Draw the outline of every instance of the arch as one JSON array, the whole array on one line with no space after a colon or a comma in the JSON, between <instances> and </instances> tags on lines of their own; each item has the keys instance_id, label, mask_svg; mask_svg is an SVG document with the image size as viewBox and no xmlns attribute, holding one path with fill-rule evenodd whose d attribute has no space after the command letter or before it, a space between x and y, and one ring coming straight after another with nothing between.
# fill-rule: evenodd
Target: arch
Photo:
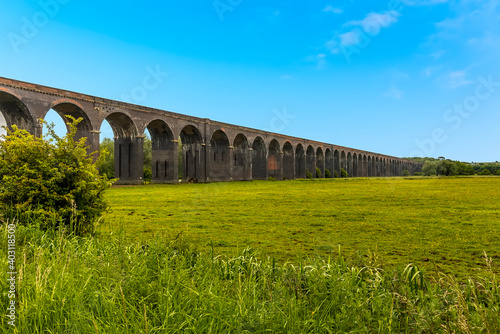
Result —
<instances>
[{"instance_id":1,"label":"arch","mask_svg":"<svg viewBox=\"0 0 500 334\"><path fill-rule=\"evenodd\" d=\"M230 172L232 158L230 157L229 146L229 140L226 134L223 130L218 130L213 133L210 141L209 152L209 163L208 180L213 181L227 181L231 180L231 170Z\"/></svg>"},{"instance_id":2,"label":"arch","mask_svg":"<svg viewBox=\"0 0 500 334\"><path fill-rule=\"evenodd\" d=\"M305 178L306 176L306 163L305 154L303 146L299 143L296 148L295 153L295 162L296 174L296 178Z\"/></svg>"},{"instance_id":3,"label":"arch","mask_svg":"<svg viewBox=\"0 0 500 334\"><path fill-rule=\"evenodd\" d=\"M267 156L266 147L264 141L261 137L256 137L253 142L252 148L253 152L252 157L252 178L258 180L264 180L268 178L267 173Z\"/></svg>"},{"instance_id":4,"label":"arch","mask_svg":"<svg viewBox=\"0 0 500 334\"><path fill-rule=\"evenodd\" d=\"M341 151L340 159L340 163L341 169L344 169L347 173L347 160L345 151ZM342 175L340 172L339 176L342 177Z\"/></svg>"},{"instance_id":5,"label":"arch","mask_svg":"<svg viewBox=\"0 0 500 334\"><path fill-rule=\"evenodd\" d=\"M273 139L269 145L268 162L268 176L271 176L278 180L282 179L281 166L282 166L281 159L281 154L279 142L275 139Z\"/></svg>"},{"instance_id":6,"label":"arch","mask_svg":"<svg viewBox=\"0 0 500 334\"><path fill-rule=\"evenodd\" d=\"M235 137L233 145L233 161L232 176L233 180L251 180L251 170L249 152L249 145L246 136L240 133Z\"/></svg>"},{"instance_id":7,"label":"arch","mask_svg":"<svg viewBox=\"0 0 500 334\"><path fill-rule=\"evenodd\" d=\"M205 158L202 150L204 142L200 131L193 125L187 125L180 131L180 138L182 146L182 180L187 181L192 180L196 182L200 182L204 181L204 164Z\"/></svg>"},{"instance_id":8,"label":"arch","mask_svg":"<svg viewBox=\"0 0 500 334\"><path fill-rule=\"evenodd\" d=\"M115 112L108 115L105 119L109 124L113 131L114 135L114 163L115 177L120 178L116 183L126 184L131 183L135 184L142 183L143 171L143 137L138 136L138 131L136 126L132 119L126 114L119 112Z\"/></svg>"},{"instance_id":9,"label":"arch","mask_svg":"<svg viewBox=\"0 0 500 334\"><path fill-rule=\"evenodd\" d=\"M347 171L349 177L353 176L353 160L351 152L348 152L347 157L347 161L346 165L347 167L346 171Z\"/></svg>"},{"instance_id":10,"label":"arch","mask_svg":"<svg viewBox=\"0 0 500 334\"><path fill-rule=\"evenodd\" d=\"M333 178L334 163L333 156L332 152L330 148L327 148L325 151L325 177L327 177L327 169L330 175L330 176L328 177Z\"/></svg>"},{"instance_id":11,"label":"arch","mask_svg":"<svg viewBox=\"0 0 500 334\"><path fill-rule=\"evenodd\" d=\"M372 160L373 160L372 156L369 155L368 158L368 163L367 161L368 165L367 164L368 175L369 177L373 177L374 176L373 173Z\"/></svg>"},{"instance_id":12,"label":"arch","mask_svg":"<svg viewBox=\"0 0 500 334\"><path fill-rule=\"evenodd\" d=\"M316 165L314 149L313 148L310 144L307 148L306 153L306 172L308 172L312 174L314 179L315 176L315 165Z\"/></svg>"},{"instance_id":13,"label":"arch","mask_svg":"<svg viewBox=\"0 0 500 334\"><path fill-rule=\"evenodd\" d=\"M352 159L352 175L353 177L357 177L358 175L358 157L357 153L354 153Z\"/></svg>"},{"instance_id":14,"label":"arch","mask_svg":"<svg viewBox=\"0 0 500 334\"><path fill-rule=\"evenodd\" d=\"M335 148L334 155L334 171L338 172L337 173L337 177L341 177L341 163L339 151L336 149ZM334 172L333 172L332 176L336 173Z\"/></svg>"},{"instance_id":15,"label":"arch","mask_svg":"<svg viewBox=\"0 0 500 334\"><path fill-rule=\"evenodd\" d=\"M3 89L0 89L0 112L4 119L6 127L11 128L14 124L20 129L25 130L32 134L37 135L41 135L41 130L40 125L36 123L31 114L27 106L15 95Z\"/></svg>"},{"instance_id":16,"label":"arch","mask_svg":"<svg viewBox=\"0 0 500 334\"><path fill-rule=\"evenodd\" d=\"M283 150L283 177L287 179L294 179L295 177L295 168L294 164L295 160L293 155L294 153L292 144L288 141L284 143Z\"/></svg>"},{"instance_id":17,"label":"arch","mask_svg":"<svg viewBox=\"0 0 500 334\"><path fill-rule=\"evenodd\" d=\"M369 177L368 172L367 157L364 153L363 158L363 176L367 177L368 175Z\"/></svg>"},{"instance_id":18,"label":"arch","mask_svg":"<svg viewBox=\"0 0 500 334\"><path fill-rule=\"evenodd\" d=\"M162 120L153 120L146 127L151 137L152 153L151 169L152 173L152 183L173 182L177 181L178 177L177 173L178 169L177 145L174 139L173 133L167 123Z\"/></svg>"},{"instance_id":19,"label":"arch","mask_svg":"<svg viewBox=\"0 0 500 334\"><path fill-rule=\"evenodd\" d=\"M320 147L318 147L316 151L316 168L319 168L321 174L320 177L323 178L324 178L325 161L322 148ZM313 172L316 173L316 171Z\"/></svg>"}]
</instances>

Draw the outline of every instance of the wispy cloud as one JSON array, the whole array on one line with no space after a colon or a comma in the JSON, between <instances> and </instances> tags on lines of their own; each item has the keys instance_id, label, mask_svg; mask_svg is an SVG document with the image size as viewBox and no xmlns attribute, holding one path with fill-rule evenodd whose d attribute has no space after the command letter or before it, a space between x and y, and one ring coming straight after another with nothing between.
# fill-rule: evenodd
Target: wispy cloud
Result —
<instances>
[{"instance_id":1,"label":"wispy cloud","mask_svg":"<svg viewBox=\"0 0 500 334\"><path fill-rule=\"evenodd\" d=\"M350 47L360 45L367 39L373 38L379 34L383 28L388 28L397 22L401 14L396 11L384 11L382 12L372 12L368 14L361 20L352 20L344 24L342 27L344 31L338 33L330 40L325 43L325 45L332 54L339 54L341 50Z\"/></svg>"},{"instance_id":2,"label":"wispy cloud","mask_svg":"<svg viewBox=\"0 0 500 334\"><path fill-rule=\"evenodd\" d=\"M384 93L384 96L393 99L398 100L402 99L404 93L401 90L394 86L392 86L389 90Z\"/></svg>"},{"instance_id":3,"label":"wispy cloud","mask_svg":"<svg viewBox=\"0 0 500 334\"><path fill-rule=\"evenodd\" d=\"M451 1L449 0L401 0L401 2L407 6L432 6L440 4L448 3Z\"/></svg>"},{"instance_id":4,"label":"wispy cloud","mask_svg":"<svg viewBox=\"0 0 500 334\"><path fill-rule=\"evenodd\" d=\"M311 55L305 58L305 60L307 63L311 63L315 65L316 69L320 70L324 68L325 68L326 64L327 64L326 55L327 54L321 53L315 55Z\"/></svg>"},{"instance_id":5,"label":"wispy cloud","mask_svg":"<svg viewBox=\"0 0 500 334\"><path fill-rule=\"evenodd\" d=\"M466 85L473 83L472 81L467 78L467 72L464 70L456 70L458 71L453 71L446 74L437 79L438 83L439 83L443 86L448 89L453 89Z\"/></svg>"},{"instance_id":6,"label":"wispy cloud","mask_svg":"<svg viewBox=\"0 0 500 334\"><path fill-rule=\"evenodd\" d=\"M334 7L330 5L327 5L323 10L323 12L328 13L338 14L342 14L343 13L343 9L336 7Z\"/></svg>"}]
</instances>

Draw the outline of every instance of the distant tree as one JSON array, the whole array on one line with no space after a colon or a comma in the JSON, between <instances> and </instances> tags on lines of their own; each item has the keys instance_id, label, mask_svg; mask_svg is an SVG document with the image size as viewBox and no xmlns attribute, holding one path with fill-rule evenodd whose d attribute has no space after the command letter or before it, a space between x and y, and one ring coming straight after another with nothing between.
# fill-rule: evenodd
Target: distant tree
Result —
<instances>
[{"instance_id":1,"label":"distant tree","mask_svg":"<svg viewBox=\"0 0 500 334\"><path fill-rule=\"evenodd\" d=\"M403 170L402 175L405 177L410 176L410 174L408 170Z\"/></svg>"},{"instance_id":2,"label":"distant tree","mask_svg":"<svg viewBox=\"0 0 500 334\"><path fill-rule=\"evenodd\" d=\"M152 141L149 136L146 135L144 138L143 145L143 180L146 182L150 182L152 179Z\"/></svg>"},{"instance_id":3,"label":"distant tree","mask_svg":"<svg viewBox=\"0 0 500 334\"><path fill-rule=\"evenodd\" d=\"M316 178L322 178L322 174L320 169L317 167L316 168Z\"/></svg>"},{"instance_id":4,"label":"distant tree","mask_svg":"<svg viewBox=\"0 0 500 334\"><path fill-rule=\"evenodd\" d=\"M331 178L331 176L332 176L330 171L329 169L325 169L325 178Z\"/></svg>"},{"instance_id":5,"label":"distant tree","mask_svg":"<svg viewBox=\"0 0 500 334\"><path fill-rule=\"evenodd\" d=\"M178 141L178 178L181 179L182 179L183 163L183 149L181 139L179 136Z\"/></svg>"},{"instance_id":6,"label":"distant tree","mask_svg":"<svg viewBox=\"0 0 500 334\"><path fill-rule=\"evenodd\" d=\"M478 174L481 175L490 175L492 174L489 169L484 169Z\"/></svg>"},{"instance_id":7,"label":"distant tree","mask_svg":"<svg viewBox=\"0 0 500 334\"><path fill-rule=\"evenodd\" d=\"M306 178L311 179L313 178L313 174L311 172L310 173L308 169L306 169Z\"/></svg>"},{"instance_id":8,"label":"distant tree","mask_svg":"<svg viewBox=\"0 0 500 334\"><path fill-rule=\"evenodd\" d=\"M109 138L104 138L100 145L100 153L103 157L103 161L99 167L99 171L101 175L106 175L108 179L114 178L114 140Z\"/></svg>"},{"instance_id":9,"label":"distant tree","mask_svg":"<svg viewBox=\"0 0 500 334\"><path fill-rule=\"evenodd\" d=\"M438 170L437 170L439 163L439 161L432 161L426 160L422 168L422 171L423 175L427 176L438 175Z\"/></svg>"},{"instance_id":10,"label":"distant tree","mask_svg":"<svg viewBox=\"0 0 500 334\"><path fill-rule=\"evenodd\" d=\"M341 176L342 178L347 177L348 177L348 175L347 171L342 168L341 169Z\"/></svg>"}]
</instances>

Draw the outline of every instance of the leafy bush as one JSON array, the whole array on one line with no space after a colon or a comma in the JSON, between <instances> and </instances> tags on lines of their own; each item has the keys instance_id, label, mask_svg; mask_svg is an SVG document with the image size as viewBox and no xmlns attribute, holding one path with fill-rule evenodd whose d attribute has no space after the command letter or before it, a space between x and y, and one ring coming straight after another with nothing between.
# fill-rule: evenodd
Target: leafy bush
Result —
<instances>
[{"instance_id":1,"label":"leafy bush","mask_svg":"<svg viewBox=\"0 0 500 334\"><path fill-rule=\"evenodd\" d=\"M275 178L271 176L269 176L268 179L268 181L276 181L276 178Z\"/></svg>"},{"instance_id":2,"label":"leafy bush","mask_svg":"<svg viewBox=\"0 0 500 334\"><path fill-rule=\"evenodd\" d=\"M325 169L325 177L327 178L331 178L331 171L330 173L329 169Z\"/></svg>"},{"instance_id":3,"label":"leafy bush","mask_svg":"<svg viewBox=\"0 0 500 334\"><path fill-rule=\"evenodd\" d=\"M421 176L424 174L421 172L416 172L412 175L417 176Z\"/></svg>"},{"instance_id":4,"label":"leafy bush","mask_svg":"<svg viewBox=\"0 0 500 334\"><path fill-rule=\"evenodd\" d=\"M316 168L316 178L322 178L322 174L320 169L317 167Z\"/></svg>"},{"instance_id":5,"label":"leafy bush","mask_svg":"<svg viewBox=\"0 0 500 334\"><path fill-rule=\"evenodd\" d=\"M480 175L491 175L491 173L489 169L485 169L478 174Z\"/></svg>"},{"instance_id":6,"label":"leafy bush","mask_svg":"<svg viewBox=\"0 0 500 334\"><path fill-rule=\"evenodd\" d=\"M307 168L306 170L306 178L311 179L313 178L312 172L311 174Z\"/></svg>"},{"instance_id":7,"label":"leafy bush","mask_svg":"<svg viewBox=\"0 0 500 334\"><path fill-rule=\"evenodd\" d=\"M335 170L333 175L334 177L335 178L339 178L339 175L337 171Z\"/></svg>"},{"instance_id":8,"label":"leafy bush","mask_svg":"<svg viewBox=\"0 0 500 334\"><path fill-rule=\"evenodd\" d=\"M27 224L35 221L43 228L60 225L67 226L77 234L85 234L94 231L94 224L108 207L104 197L104 190L110 186L113 181L108 181L106 176L99 174L97 166L101 159L94 163L92 156L87 155L86 138L75 141L74 136L77 130L77 126L80 121L68 116L70 132L63 137L56 136L53 125L47 125L47 135L40 137L36 137L14 126L3 135L0 144L0 212L6 219L16 216L21 224Z\"/></svg>"},{"instance_id":9,"label":"leafy bush","mask_svg":"<svg viewBox=\"0 0 500 334\"><path fill-rule=\"evenodd\" d=\"M341 169L341 177L345 178L343 177L348 177L348 175L347 171L342 168Z\"/></svg>"},{"instance_id":10,"label":"leafy bush","mask_svg":"<svg viewBox=\"0 0 500 334\"><path fill-rule=\"evenodd\" d=\"M403 170L402 175L405 177L409 176L410 174L408 170Z\"/></svg>"}]
</instances>

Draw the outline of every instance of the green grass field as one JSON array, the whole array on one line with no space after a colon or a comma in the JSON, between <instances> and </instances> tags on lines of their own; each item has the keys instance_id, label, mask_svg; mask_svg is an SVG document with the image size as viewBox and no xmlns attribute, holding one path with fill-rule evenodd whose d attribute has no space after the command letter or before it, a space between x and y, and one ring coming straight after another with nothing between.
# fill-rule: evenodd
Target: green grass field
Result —
<instances>
[{"instance_id":1,"label":"green grass field","mask_svg":"<svg viewBox=\"0 0 500 334\"><path fill-rule=\"evenodd\" d=\"M213 246L215 254L235 255L248 245L257 250L261 258L271 257L282 263L286 261L297 263L306 258L336 256L340 253L351 260L370 256L383 268L402 267L414 262L432 277L439 272L454 275L460 278L472 276L487 268L485 252L493 264L493 272L500 272L500 177L470 177L465 178L404 178L305 180L277 182L264 181L203 184L155 185L112 188L107 195L113 210L99 228L100 235L124 235L127 239L146 240L158 235L173 239L181 233L183 238L203 252Z\"/></svg>"}]
</instances>

